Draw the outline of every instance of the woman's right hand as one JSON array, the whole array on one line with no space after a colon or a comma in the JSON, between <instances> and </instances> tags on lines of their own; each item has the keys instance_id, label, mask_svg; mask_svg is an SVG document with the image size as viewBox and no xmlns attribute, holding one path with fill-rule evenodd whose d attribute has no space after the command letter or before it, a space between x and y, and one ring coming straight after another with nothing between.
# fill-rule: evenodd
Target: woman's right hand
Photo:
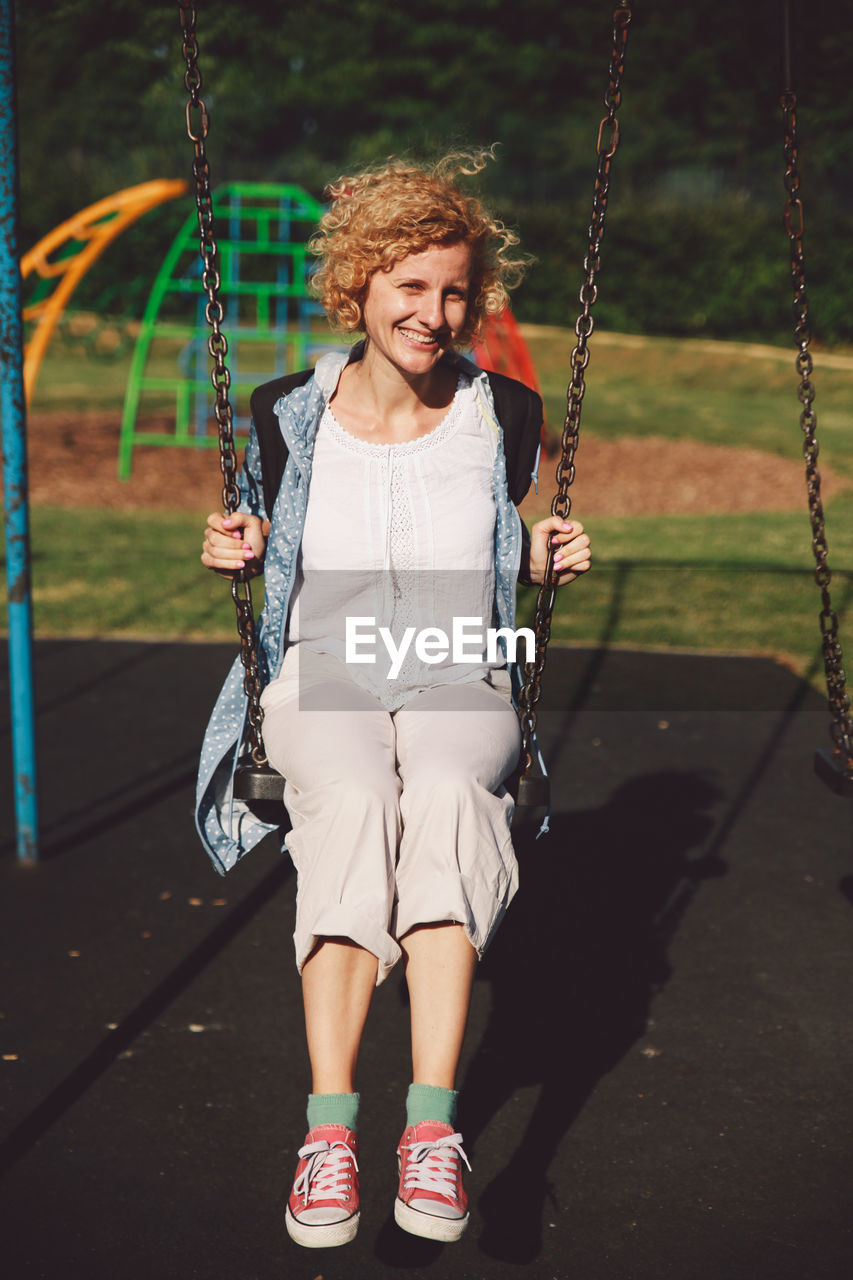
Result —
<instances>
[{"instance_id":1,"label":"woman's right hand","mask_svg":"<svg viewBox=\"0 0 853 1280\"><path fill-rule=\"evenodd\" d=\"M266 543L271 523L256 516L238 512L229 516L214 512L208 516L201 559L203 564L221 575L231 577L240 569L247 568L253 576L262 572Z\"/></svg>"}]
</instances>

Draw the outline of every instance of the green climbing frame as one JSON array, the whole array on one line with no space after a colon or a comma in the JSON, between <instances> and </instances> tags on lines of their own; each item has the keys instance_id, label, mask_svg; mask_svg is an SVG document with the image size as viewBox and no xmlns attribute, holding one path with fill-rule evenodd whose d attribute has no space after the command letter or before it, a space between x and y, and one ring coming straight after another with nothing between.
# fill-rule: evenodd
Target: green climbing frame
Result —
<instances>
[{"instance_id":1,"label":"green climbing frame","mask_svg":"<svg viewBox=\"0 0 853 1280\"><path fill-rule=\"evenodd\" d=\"M228 338L235 434L248 428L248 398L256 384L311 365L321 352L342 347L344 340L331 334L308 288L312 259L306 244L324 210L322 205L300 188L290 184L232 183L214 191L221 291L226 313L223 329ZM152 287L132 357L122 417L118 472L123 480L131 475L134 446L218 447L208 349L209 328L204 317L205 294L201 290L197 216L194 210L187 218L168 251ZM174 372L159 357L152 372L152 354L159 349L173 353Z\"/></svg>"}]
</instances>

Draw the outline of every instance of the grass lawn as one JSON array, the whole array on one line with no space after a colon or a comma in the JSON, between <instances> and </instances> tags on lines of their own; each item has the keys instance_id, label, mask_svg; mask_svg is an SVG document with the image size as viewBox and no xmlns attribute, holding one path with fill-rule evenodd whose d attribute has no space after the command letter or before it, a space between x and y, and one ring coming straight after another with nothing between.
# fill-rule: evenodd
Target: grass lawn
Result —
<instances>
[{"instance_id":1,"label":"grass lawn","mask_svg":"<svg viewBox=\"0 0 853 1280\"><path fill-rule=\"evenodd\" d=\"M595 520L596 571L560 593L552 634L558 639L587 643L591 636L601 644L774 655L804 674L819 660L820 638L818 623L820 599L811 568L808 521L795 515L748 515L729 518L722 530L714 517L677 516ZM853 573L838 566L853 566L853 552L847 539L847 547L835 546L832 595L843 638L853 590ZM853 527L853 504L847 504L847 528Z\"/></svg>"},{"instance_id":2,"label":"grass lawn","mask_svg":"<svg viewBox=\"0 0 853 1280\"><path fill-rule=\"evenodd\" d=\"M645 516L594 520L595 569L586 579L559 593L553 636L564 641L778 654L804 672L813 665L819 645L819 595L813 580L809 525L804 499L802 512L778 514ZM37 634L175 637L193 641L236 638L228 585L200 568L200 522L195 514L159 512L155 522L146 513L38 508L32 510L34 609ZM800 457L796 377L790 350L595 334L590 343L589 391L584 404L583 432L610 438L647 434L763 449L789 457ZM838 354L816 361L817 411L824 458L841 475L853 477L853 454L845 440L853 414L853 358ZM842 640L853 581L853 494L841 493L827 506L834 603L842 623ZM571 332L553 329L526 330L542 382L549 422L561 426ZM74 395L89 406L120 407L126 363L75 362ZM58 402L57 389L69 375L68 355L60 350L43 366L35 407L43 410ZM522 612L531 605L532 591L522 594Z\"/></svg>"},{"instance_id":3,"label":"grass lawn","mask_svg":"<svg viewBox=\"0 0 853 1280\"><path fill-rule=\"evenodd\" d=\"M721 445L761 449L788 458L800 456L798 383L793 346L775 348L750 344L656 338L595 332L589 342L591 356L586 375L588 388L583 407L582 432L605 439L649 435ZM827 459L842 476L853 477L853 454L850 437L853 420L853 353L815 353L814 376L819 437ZM566 410L566 386L573 335L569 330L523 327L533 355L544 396L548 424L560 433Z\"/></svg>"}]
</instances>

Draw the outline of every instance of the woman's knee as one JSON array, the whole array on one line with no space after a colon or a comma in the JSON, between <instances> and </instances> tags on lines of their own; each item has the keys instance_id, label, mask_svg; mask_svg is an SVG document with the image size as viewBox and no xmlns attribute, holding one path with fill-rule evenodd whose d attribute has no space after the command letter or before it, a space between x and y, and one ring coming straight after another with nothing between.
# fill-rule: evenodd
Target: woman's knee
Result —
<instances>
[{"instance_id":1,"label":"woman's knee","mask_svg":"<svg viewBox=\"0 0 853 1280\"><path fill-rule=\"evenodd\" d=\"M441 767L441 762L437 761L430 766L405 779L401 800L404 815L423 810L460 811L473 807L488 806L497 793L502 793L503 778L496 778L491 775L484 776L474 768Z\"/></svg>"}]
</instances>

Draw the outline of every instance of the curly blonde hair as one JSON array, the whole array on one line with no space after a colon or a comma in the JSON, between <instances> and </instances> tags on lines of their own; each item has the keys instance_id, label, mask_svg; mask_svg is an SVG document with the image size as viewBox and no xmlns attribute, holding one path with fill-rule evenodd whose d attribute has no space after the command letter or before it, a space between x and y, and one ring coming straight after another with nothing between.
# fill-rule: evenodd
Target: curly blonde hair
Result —
<instances>
[{"instance_id":1,"label":"curly blonde hair","mask_svg":"<svg viewBox=\"0 0 853 1280\"><path fill-rule=\"evenodd\" d=\"M453 179L478 174L494 156L493 148L475 153L453 152L426 169L395 158L353 176L341 176L324 192L331 203L309 245L321 262L312 282L333 328L346 332L363 331L363 309L371 277L379 270L387 270L407 256L437 245L467 244L471 251L471 280L465 324L456 337L454 346L465 347L477 332L486 314L499 312L507 303L507 291L519 284L530 259L511 255L519 238L501 222L490 215L477 198L463 193Z\"/></svg>"}]
</instances>

